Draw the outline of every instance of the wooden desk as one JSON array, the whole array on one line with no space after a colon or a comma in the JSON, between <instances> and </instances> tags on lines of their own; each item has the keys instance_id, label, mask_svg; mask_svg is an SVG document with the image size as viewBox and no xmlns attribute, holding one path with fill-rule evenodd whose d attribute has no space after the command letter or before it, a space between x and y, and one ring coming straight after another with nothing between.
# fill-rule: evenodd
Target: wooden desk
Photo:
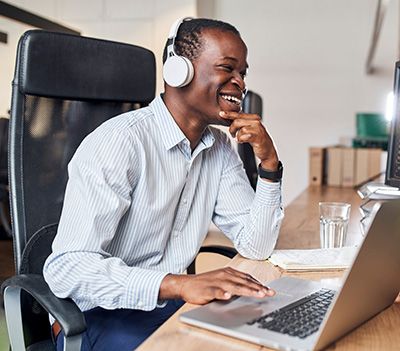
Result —
<instances>
[{"instance_id":1,"label":"wooden desk","mask_svg":"<svg viewBox=\"0 0 400 351\"><path fill-rule=\"evenodd\" d=\"M318 201L344 201L352 204L347 244L359 243L362 238L359 221L360 215L358 208L361 201L353 189L321 187L309 187L285 209L285 218L282 225L277 248L319 248L319 228ZM195 305L186 304L148 339L139 347L139 351L168 350L174 351L183 350L187 351L196 350L206 351L213 350L223 351L240 350L269 350L268 348L257 345L181 323L178 318L180 313L195 307ZM400 304L395 304L335 343L330 346L327 350L400 350ZM248 260L238 255L231 261L229 265L239 270L249 272L263 282L288 274L265 262ZM301 278L316 279L335 277L342 275L338 273L304 273L290 274Z\"/></svg>"}]
</instances>

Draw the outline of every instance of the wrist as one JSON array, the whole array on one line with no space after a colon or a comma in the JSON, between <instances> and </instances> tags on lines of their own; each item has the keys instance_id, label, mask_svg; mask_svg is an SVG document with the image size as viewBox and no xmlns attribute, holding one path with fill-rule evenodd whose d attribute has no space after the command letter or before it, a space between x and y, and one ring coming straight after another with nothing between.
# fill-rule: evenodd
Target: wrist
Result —
<instances>
[{"instance_id":1,"label":"wrist","mask_svg":"<svg viewBox=\"0 0 400 351\"><path fill-rule=\"evenodd\" d=\"M274 160L267 159L269 160L264 160L260 162L260 166L264 169L266 170L275 171L278 169L279 161L278 159L272 159Z\"/></svg>"},{"instance_id":2,"label":"wrist","mask_svg":"<svg viewBox=\"0 0 400 351\"><path fill-rule=\"evenodd\" d=\"M161 283L159 293L159 299L182 299L183 297L182 291L185 283L190 277L186 275L181 275L169 274L164 277Z\"/></svg>"},{"instance_id":3,"label":"wrist","mask_svg":"<svg viewBox=\"0 0 400 351\"><path fill-rule=\"evenodd\" d=\"M283 168L282 164L279 160L275 168L267 168L262 165L262 163L259 164L258 171L259 176L264 180L271 182L277 182L281 181L283 173Z\"/></svg>"}]
</instances>

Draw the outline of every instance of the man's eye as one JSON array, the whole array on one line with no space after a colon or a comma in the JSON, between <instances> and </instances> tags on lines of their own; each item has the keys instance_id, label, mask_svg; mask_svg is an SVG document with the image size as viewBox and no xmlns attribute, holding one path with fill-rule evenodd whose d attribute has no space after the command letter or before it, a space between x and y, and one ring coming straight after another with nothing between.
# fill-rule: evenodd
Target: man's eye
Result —
<instances>
[{"instance_id":1,"label":"man's eye","mask_svg":"<svg viewBox=\"0 0 400 351\"><path fill-rule=\"evenodd\" d=\"M227 65L222 65L221 67L228 72L232 72L233 70L233 68L231 66Z\"/></svg>"}]
</instances>

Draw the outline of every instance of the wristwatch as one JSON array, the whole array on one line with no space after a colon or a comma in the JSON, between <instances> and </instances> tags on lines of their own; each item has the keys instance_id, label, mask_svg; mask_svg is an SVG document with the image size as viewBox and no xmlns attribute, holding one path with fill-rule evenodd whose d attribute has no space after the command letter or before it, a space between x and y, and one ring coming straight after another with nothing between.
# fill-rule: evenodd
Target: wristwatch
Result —
<instances>
[{"instance_id":1,"label":"wristwatch","mask_svg":"<svg viewBox=\"0 0 400 351\"><path fill-rule=\"evenodd\" d=\"M276 171L267 170L261 167L261 163L259 164L258 169L258 173L260 177L265 179L270 180L274 182L278 182L282 179L283 173L283 166L280 160L278 163L278 167Z\"/></svg>"}]
</instances>

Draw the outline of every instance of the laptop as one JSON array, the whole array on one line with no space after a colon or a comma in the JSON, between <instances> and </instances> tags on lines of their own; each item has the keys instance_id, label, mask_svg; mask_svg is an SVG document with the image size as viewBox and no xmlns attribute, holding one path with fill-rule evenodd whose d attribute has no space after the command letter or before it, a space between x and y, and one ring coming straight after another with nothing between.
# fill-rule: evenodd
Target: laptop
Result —
<instances>
[{"instance_id":1,"label":"laptop","mask_svg":"<svg viewBox=\"0 0 400 351\"><path fill-rule=\"evenodd\" d=\"M324 284L323 279L319 282L289 277L282 277L267 284L276 291L276 296L259 299L248 297L239 297L226 301L216 301L181 314L180 320L186 323L269 347L282 350L320 350L368 320L383 310L392 305L400 290L400 200L393 200L384 203L378 208L364 240L339 289L335 290Z\"/></svg>"}]
</instances>

